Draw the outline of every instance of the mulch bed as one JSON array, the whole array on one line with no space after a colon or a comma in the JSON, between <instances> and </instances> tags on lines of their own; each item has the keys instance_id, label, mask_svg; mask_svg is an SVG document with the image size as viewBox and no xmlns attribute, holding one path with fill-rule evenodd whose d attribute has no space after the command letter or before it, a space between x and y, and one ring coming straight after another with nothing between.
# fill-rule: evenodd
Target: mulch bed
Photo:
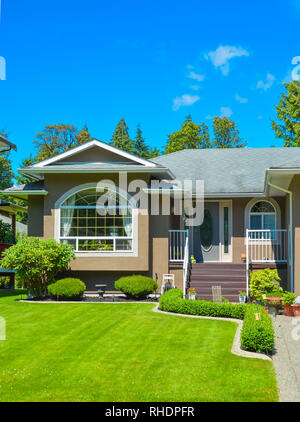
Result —
<instances>
[{"instance_id":1,"label":"mulch bed","mask_svg":"<svg viewBox=\"0 0 300 422\"><path fill-rule=\"evenodd\" d=\"M120 303L127 303L125 302L136 303L149 303L158 302L158 298L147 298L139 300L131 298L120 296L121 297L115 296L116 297L109 296L102 298L97 297L99 296L90 296L86 297L82 297L84 298L75 302L82 303L82 302L105 303L109 303L113 302ZM23 299L23 301L34 302L54 302L52 303L63 301L61 302L66 302L66 299L64 299L57 301L50 298L35 298L33 299ZM70 302L74 302L74 300L70 300ZM17 299L15 300L19 300L21 299Z\"/></svg>"}]
</instances>

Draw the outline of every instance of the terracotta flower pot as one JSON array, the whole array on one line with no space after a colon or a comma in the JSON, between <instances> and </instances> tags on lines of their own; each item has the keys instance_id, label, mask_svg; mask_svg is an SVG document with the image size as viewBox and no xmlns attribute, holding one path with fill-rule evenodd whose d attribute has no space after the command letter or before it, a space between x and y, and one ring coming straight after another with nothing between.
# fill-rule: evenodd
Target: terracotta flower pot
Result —
<instances>
[{"instance_id":1,"label":"terracotta flower pot","mask_svg":"<svg viewBox=\"0 0 300 422\"><path fill-rule=\"evenodd\" d=\"M293 315L296 317L300 317L300 305L296 304L294 305L292 305L293 311Z\"/></svg>"},{"instance_id":2,"label":"terracotta flower pot","mask_svg":"<svg viewBox=\"0 0 300 422\"><path fill-rule=\"evenodd\" d=\"M294 316L294 312L293 307L292 305L284 304L284 312L286 316L290 316L292 317Z\"/></svg>"}]
</instances>

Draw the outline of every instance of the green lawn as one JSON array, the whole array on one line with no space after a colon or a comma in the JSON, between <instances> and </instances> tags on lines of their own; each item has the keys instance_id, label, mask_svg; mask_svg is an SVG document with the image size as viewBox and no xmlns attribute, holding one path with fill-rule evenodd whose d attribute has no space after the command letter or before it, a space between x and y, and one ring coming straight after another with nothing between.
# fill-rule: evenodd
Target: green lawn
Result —
<instances>
[{"instance_id":1,"label":"green lawn","mask_svg":"<svg viewBox=\"0 0 300 422\"><path fill-rule=\"evenodd\" d=\"M278 397L272 362L238 357L230 353L236 327L235 323L219 321L203 320L152 313L153 304L34 304L15 302L16 296L0 297L0 315L6 319L7 341L0 341L0 401L211 401L277 401Z\"/></svg>"}]
</instances>

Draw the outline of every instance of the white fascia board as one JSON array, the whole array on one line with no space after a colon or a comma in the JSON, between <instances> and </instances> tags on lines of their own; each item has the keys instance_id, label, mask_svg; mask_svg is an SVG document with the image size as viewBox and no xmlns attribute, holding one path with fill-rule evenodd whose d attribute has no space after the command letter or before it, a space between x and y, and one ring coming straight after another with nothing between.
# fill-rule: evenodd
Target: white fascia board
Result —
<instances>
[{"instance_id":1,"label":"white fascia board","mask_svg":"<svg viewBox=\"0 0 300 422\"><path fill-rule=\"evenodd\" d=\"M91 141L77 147L73 148L70 150L55 156L36 164L32 167L41 168L48 165L61 160L68 157L73 156L73 155L86 150L94 146L97 146L101 148L133 161L137 162L147 167L157 167L154 163L132 155L126 152L120 150L112 146L100 141L94 139Z\"/></svg>"},{"instance_id":2,"label":"white fascia board","mask_svg":"<svg viewBox=\"0 0 300 422\"><path fill-rule=\"evenodd\" d=\"M264 197L265 195L263 191L262 193L256 192L233 192L223 193L219 193L215 192L217 193L204 193L204 195L198 196L195 194L193 194L194 199L195 198L199 197L200 198L209 198L231 198L250 197Z\"/></svg>"}]
</instances>

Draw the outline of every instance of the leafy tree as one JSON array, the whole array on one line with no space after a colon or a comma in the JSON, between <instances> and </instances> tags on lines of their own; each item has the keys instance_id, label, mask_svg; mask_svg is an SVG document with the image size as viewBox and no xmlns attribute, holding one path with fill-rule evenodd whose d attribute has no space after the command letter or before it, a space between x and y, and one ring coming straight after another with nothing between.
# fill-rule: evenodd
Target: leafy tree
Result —
<instances>
[{"instance_id":1,"label":"leafy tree","mask_svg":"<svg viewBox=\"0 0 300 422\"><path fill-rule=\"evenodd\" d=\"M145 143L145 139L143 136L142 131L140 127L140 125L137 126L137 131L136 136L134 142L134 153L138 156L146 159L148 158L150 153L149 148L149 146Z\"/></svg>"},{"instance_id":2,"label":"leafy tree","mask_svg":"<svg viewBox=\"0 0 300 422\"><path fill-rule=\"evenodd\" d=\"M197 149L208 148L210 147L208 127L204 124L206 123L198 124L194 123L190 115L188 115L182 126L180 130L168 135L169 140L165 148L165 153L167 154L178 151L184 149Z\"/></svg>"},{"instance_id":3,"label":"leafy tree","mask_svg":"<svg viewBox=\"0 0 300 422\"><path fill-rule=\"evenodd\" d=\"M23 286L28 289L37 297L41 297L47 295L47 286L55 281L56 275L61 271L67 269L70 261L75 258L75 253L72 245L61 244L52 239L42 239L34 237L20 239L17 244L6 250L3 254L3 259L1 264L8 269L17 271L18 275L22 280Z\"/></svg>"},{"instance_id":4,"label":"leafy tree","mask_svg":"<svg viewBox=\"0 0 300 422\"><path fill-rule=\"evenodd\" d=\"M246 146L246 142L240 137L239 132L234 122L226 117L215 117L213 121L214 139L212 143L212 147L219 148L240 148Z\"/></svg>"},{"instance_id":5,"label":"leafy tree","mask_svg":"<svg viewBox=\"0 0 300 422\"><path fill-rule=\"evenodd\" d=\"M300 81L293 81L292 82L284 84L286 91L282 93L279 101L279 104L275 107L277 115L277 122L272 119L272 127L277 137L283 139L285 147L300 147Z\"/></svg>"},{"instance_id":6,"label":"leafy tree","mask_svg":"<svg viewBox=\"0 0 300 422\"><path fill-rule=\"evenodd\" d=\"M129 153L133 153L134 151L134 143L131 139L129 135L129 130L123 117L119 122L115 129L111 139L110 145L111 145L124 151Z\"/></svg>"},{"instance_id":7,"label":"leafy tree","mask_svg":"<svg viewBox=\"0 0 300 422\"><path fill-rule=\"evenodd\" d=\"M80 145L90 141L92 139L89 132L87 125L85 124L83 128L84 129L79 130L78 134L76 135L75 136L75 137L77 141L77 145Z\"/></svg>"},{"instance_id":8,"label":"leafy tree","mask_svg":"<svg viewBox=\"0 0 300 422\"><path fill-rule=\"evenodd\" d=\"M66 151L83 143L91 139L86 125L80 132L76 126L68 124L56 124L46 126L43 131L37 134L34 142L38 152L34 160L37 162L44 160L61 153Z\"/></svg>"}]
</instances>

